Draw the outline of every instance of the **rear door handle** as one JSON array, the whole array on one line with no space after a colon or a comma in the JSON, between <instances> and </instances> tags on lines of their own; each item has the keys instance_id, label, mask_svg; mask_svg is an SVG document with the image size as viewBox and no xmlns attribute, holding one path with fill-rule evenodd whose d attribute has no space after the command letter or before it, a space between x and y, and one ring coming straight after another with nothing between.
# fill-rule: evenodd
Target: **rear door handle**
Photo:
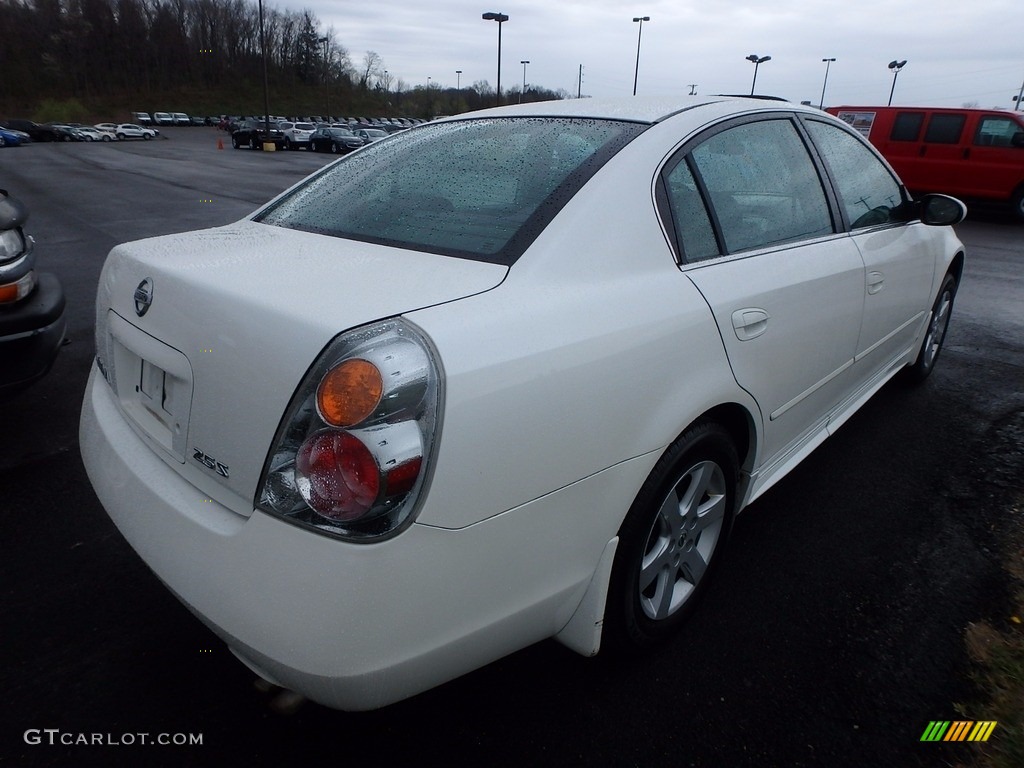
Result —
<instances>
[{"instance_id":1,"label":"rear door handle","mask_svg":"<svg viewBox=\"0 0 1024 768\"><path fill-rule=\"evenodd\" d=\"M770 316L765 310L758 308L743 308L732 313L732 322L737 338L742 341L751 340L763 334L766 330Z\"/></svg>"},{"instance_id":2,"label":"rear door handle","mask_svg":"<svg viewBox=\"0 0 1024 768\"><path fill-rule=\"evenodd\" d=\"M884 286L884 277L883 273L876 271L868 272L867 279L867 291L870 296L876 294L882 290Z\"/></svg>"}]
</instances>

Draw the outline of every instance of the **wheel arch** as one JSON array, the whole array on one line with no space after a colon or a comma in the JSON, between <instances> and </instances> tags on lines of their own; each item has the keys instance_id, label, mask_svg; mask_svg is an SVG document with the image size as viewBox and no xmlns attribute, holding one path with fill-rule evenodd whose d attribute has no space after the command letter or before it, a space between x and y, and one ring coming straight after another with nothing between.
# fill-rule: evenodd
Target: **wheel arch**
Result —
<instances>
[{"instance_id":1,"label":"wheel arch","mask_svg":"<svg viewBox=\"0 0 1024 768\"><path fill-rule=\"evenodd\" d=\"M952 274L958 286L960 285L964 267L965 255L963 250L959 250L954 257L947 268L947 273Z\"/></svg>"},{"instance_id":2,"label":"wheel arch","mask_svg":"<svg viewBox=\"0 0 1024 768\"><path fill-rule=\"evenodd\" d=\"M567 622L553 637L556 641L584 656L594 656L600 651L604 632L604 620L614 561L619 541L619 532L630 510L626 508L622 510L615 536L608 541L595 564L591 579L580 601ZM725 402L709 408L682 428L661 452L654 466L658 465L674 444L685 434L700 424L713 423L722 427L730 437L739 460L740 475L737 479L733 517L741 510L747 494L750 476L755 461L757 441L756 417L746 406L736 402Z\"/></svg>"}]
</instances>

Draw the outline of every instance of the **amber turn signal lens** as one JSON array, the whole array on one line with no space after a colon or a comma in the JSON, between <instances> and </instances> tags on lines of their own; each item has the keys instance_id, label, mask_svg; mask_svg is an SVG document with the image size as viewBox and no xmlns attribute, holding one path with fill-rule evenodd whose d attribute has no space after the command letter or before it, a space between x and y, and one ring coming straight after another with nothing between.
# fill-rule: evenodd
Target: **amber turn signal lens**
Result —
<instances>
[{"instance_id":1,"label":"amber turn signal lens","mask_svg":"<svg viewBox=\"0 0 1024 768\"><path fill-rule=\"evenodd\" d=\"M316 397L318 410L322 419L333 426L346 427L357 425L371 415L380 403L383 390L383 381L380 372L375 365L363 359L353 359L346 361L332 369L324 376L319 385Z\"/></svg>"}]
</instances>

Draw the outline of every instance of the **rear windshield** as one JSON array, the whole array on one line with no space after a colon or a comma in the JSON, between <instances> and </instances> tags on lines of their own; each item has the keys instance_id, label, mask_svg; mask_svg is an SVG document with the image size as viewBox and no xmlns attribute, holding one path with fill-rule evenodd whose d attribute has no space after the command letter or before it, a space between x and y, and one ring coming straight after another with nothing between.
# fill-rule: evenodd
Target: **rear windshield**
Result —
<instances>
[{"instance_id":1,"label":"rear windshield","mask_svg":"<svg viewBox=\"0 0 1024 768\"><path fill-rule=\"evenodd\" d=\"M618 150L647 127L643 124L595 119L509 118L479 119L430 125L377 141L312 178L256 218L263 223L357 240L509 265L515 261L572 195Z\"/></svg>"}]
</instances>

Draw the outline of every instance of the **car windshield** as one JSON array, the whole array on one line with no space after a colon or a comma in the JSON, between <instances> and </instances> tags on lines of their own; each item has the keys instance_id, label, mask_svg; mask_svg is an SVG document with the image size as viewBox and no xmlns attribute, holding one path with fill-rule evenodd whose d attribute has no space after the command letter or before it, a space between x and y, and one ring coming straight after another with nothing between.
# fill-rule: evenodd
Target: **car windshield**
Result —
<instances>
[{"instance_id":1,"label":"car windshield","mask_svg":"<svg viewBox=\"0 0 1024 768\"><path fill-rule=\"evenodd\" d=\"M301 130L306 130L311 131L315 129L315 125L311 123L295 123L294 128Z\"/></svg>"},{"instance_id":2,"label":"car windshield","mask_svg":"<svg viewBox=\"0 0 1024 768\"><path fill-rule=\"evenodd\" d=\"M580 187L623 146L647 127L643 124L597 119L514 118L510 119L479 119L435 124L376 143L325 169L255 218L262 223L364 241L511 265Z\"/></svg>"}]
</instances>

